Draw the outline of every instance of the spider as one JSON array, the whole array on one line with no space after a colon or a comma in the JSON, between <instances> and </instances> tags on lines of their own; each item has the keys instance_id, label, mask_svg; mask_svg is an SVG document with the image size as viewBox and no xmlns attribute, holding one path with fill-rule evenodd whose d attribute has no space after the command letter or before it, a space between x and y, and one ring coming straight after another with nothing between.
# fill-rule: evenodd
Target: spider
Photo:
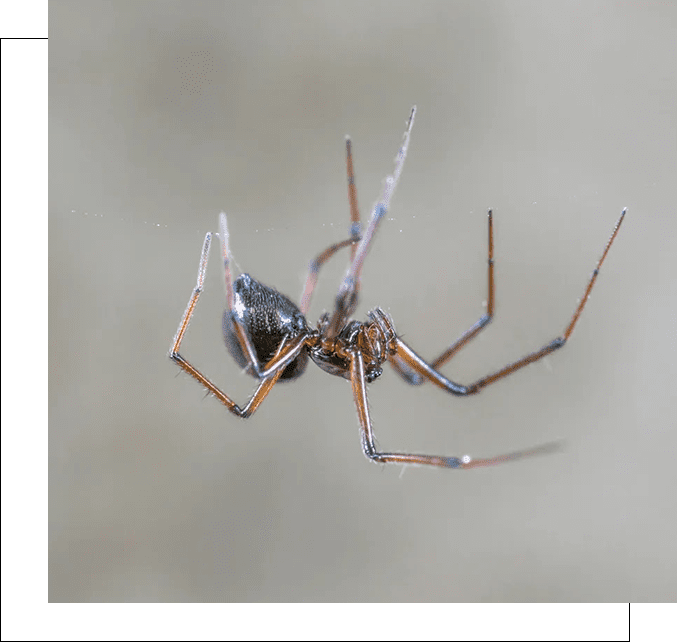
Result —
<instances>
[{"instance_id":1,"label":"spider","mask_svg":"<svg viewBox=\"0 0 677 642\"><path fill-rule=\"evenodd\" d=\"M553 450L552 444L481 459L381 451L377 449L368 405L366 384L375 381L382 373L382 366L387 360L406 382L416 386L428 381L450 394L460 396L472 395L489 385L563 347L572 333L626 213L624 208L583 295L564 333L536 351L468 385L452 382L438 369L489 324L494 315L493 213L488 210L488 296L486 313L432 362L427 362L399 337L390 316L378 306L368 313L369 320L364 322L350 318L357 305L363 265L380 223L386 215L406 157L416 110L415 106L411 111L392 175L386 178L381 197L374 207L366 230L362 233L355 185L350 137L346 137L346 160L351 221L350 238L329 247L310 262L300 307L282 294L245 273L233 280L230 265L229 237L225 213L220 215L220 239L224 266L227 305L222 321L225 344L235 361L259 381L257 389L242 408L178 353L203 288L212 236L207 232L202 248L196 284L170 349L169 356L178 366L197 380L235 415L246 419L254 413L278 381L295 379L305 371L309 358L324 371L350 380L359 420L363 452L373 462L427 465L445 468L465 469L496 464ZM313 330L305 318L321 266L344 247L351 247L349 266L336 296L333 313L324 312Z\"/></svg>"}]
</instances>

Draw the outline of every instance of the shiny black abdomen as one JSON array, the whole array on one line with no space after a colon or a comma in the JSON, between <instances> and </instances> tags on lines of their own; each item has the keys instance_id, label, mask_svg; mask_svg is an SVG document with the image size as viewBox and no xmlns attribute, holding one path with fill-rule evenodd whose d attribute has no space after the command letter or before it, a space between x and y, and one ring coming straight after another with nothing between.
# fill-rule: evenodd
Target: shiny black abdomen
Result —
<instances>
[{"instance_id":1,"label":"shiny black abdomen","mask_svg":"<svg viewBox=\"0 0 677 642\"><path fill-rule=\"evenodd\" d=\"M289 299L274 289L260 283L247 274L242 274L233 284L235 302L232 316L227 309L223 317L223 328L224 340L229 351L240 367L245 368L249 363L234 332L232 317L236 317L241 326L247 334L253 346L261 368L274 356L280 344L285 337L292 337L308 330L305 318L297 306ZM281 379L292 379L301 375L307 366L308 353L306 348L284 369Z\"/></svg>"}]
</instances>

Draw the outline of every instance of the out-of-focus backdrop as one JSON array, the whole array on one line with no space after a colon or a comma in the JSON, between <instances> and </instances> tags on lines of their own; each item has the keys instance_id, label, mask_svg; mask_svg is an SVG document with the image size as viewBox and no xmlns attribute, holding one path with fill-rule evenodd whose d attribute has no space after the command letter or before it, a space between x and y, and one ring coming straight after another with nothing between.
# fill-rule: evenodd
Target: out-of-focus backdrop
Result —
<instances>
[{"instance_id":1,"label":"out-of-focus backdrop","mask_svg":"<svg viewBox=\"0 0 677 642\"><path fill-rule=\"evenodd\" d=\"M58 601L663 601L677 598L675 393L677 328L677 69L674 63L677 9L673 3L407 2L87 2L50 4L50 377L49 600ZM419 110L402 179L365 267L359 318L378 304L392 315L399 333L425 357L433 358L481 315L486 297L486 208L495 210L497 304L495 321L443 371L458 382L469 382L554 339L565 327L623 207L629 213L568 347L467 400L452 397L431 386L409 387L389 369L368 389L376 436L383 449L439 454L485 456L563 439L563 452L494 468L466 472L370 465L362 454L350 385L310 365L303 379L278 385L250 421L236 419L166 358L169 346L194 285L203 236L226 210L237 267L298 300L308 260L349 231L343 136L353 136L359 204L366 219L391 166L412 104ZM225 301L218 252L212 252L205 290L181 352L241 403L255 384L234 365L221 340L221 317ZM324 270L309 316L312 323L331 304L347 260L346 251Z\"/></svg>"}]
</instances>

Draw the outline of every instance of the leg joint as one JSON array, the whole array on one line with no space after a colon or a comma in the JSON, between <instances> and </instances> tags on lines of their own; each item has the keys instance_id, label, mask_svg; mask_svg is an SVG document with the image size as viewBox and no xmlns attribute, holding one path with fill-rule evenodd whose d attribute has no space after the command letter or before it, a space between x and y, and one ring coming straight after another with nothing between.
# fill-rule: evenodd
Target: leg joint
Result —
<instances>
[{"instance_id":1,"label":"leg joint","mask_svg":"<svg viewBox=\"0 0 677 642\"><path fill-rule=\"evenodd\" d=\"M363 436L362 443L363 451L366 457L371 461L382 464L383 460L380 453L376 452L375 447L368 440L365 436Z\"/></svg>"},{"instance_id":2,"label":"leg joint","mask_svg":"<svg viewBox=\"0 0 677 642\"><path fill-rule=\"evenodd\" d=\"M555 350L560 348L564 346L566 342L566 338L564 337L558 337L550 343L547 347L554 351Z\"/></svg>"}]
</instances>

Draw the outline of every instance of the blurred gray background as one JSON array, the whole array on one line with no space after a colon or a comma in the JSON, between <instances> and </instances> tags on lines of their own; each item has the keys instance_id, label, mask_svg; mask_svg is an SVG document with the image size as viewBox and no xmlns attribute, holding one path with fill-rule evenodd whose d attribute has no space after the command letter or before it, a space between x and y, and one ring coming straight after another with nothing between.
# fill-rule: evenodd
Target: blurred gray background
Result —
<instances>
[{"instance_id":1,"label":"blurred gray background","mask_svg":"<svg viewBox=\"0 0 677 642\"><path fill-rule=\"evenodd\" d=\"M50 549L50 601L662 601L676 599L675 433L677 174L677 9L674 3L542 2L62 2L50 4ZM499 467L465 472L372 465L363 457L350 385L310 365L303 379L278 386L248 422L233 416L166 358L193 286L203 237L225 209L237 266L298 300L309 259L349 230L343 136L353 136L359 202L365 219L390 171L412 103L419 109L403 177L365 268L359 319L378 304L392 315L399 333L425 357L433 358L481 315L486 297L486 208L495 209L497 308L495 322L443 370L456 381L469 382L541 346L563 331L624 205L629 213L568 347L469 399L450 397L432 386L408 387L389 369L368 389L376 436L383 449L481 457L562 439L564 452ZM181 352L239 402L244 402L255 383L234 365L221 340L222 267L213 252L204 292ZM345 251L323 273L309 316L312 323L332 301L346 263Z\"/></svg>"}]
</instances>

